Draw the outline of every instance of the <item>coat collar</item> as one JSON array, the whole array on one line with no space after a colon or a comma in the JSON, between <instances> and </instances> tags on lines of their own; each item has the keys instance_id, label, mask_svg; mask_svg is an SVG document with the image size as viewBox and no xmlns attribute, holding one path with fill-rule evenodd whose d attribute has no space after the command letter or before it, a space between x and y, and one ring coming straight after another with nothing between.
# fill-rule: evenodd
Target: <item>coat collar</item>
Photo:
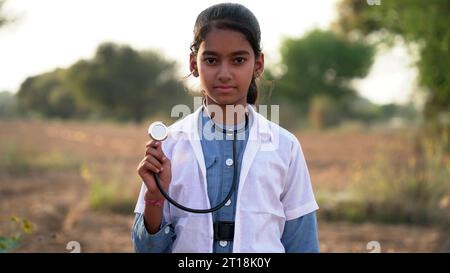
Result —
<instances>
[{"instance_id":1,"label":"coat collar","mask_svg":"<svg viewBox=\"0 0 450 273\"><path fill-rule=\"evenodd\" d=\"M268 142L270 147L273 147L270 145L274 140L274 135L268 120L254 110L254 105L247 105L247 108L250 115L249 137L243 157L243 162L239 180L239 185L238 192L241 191L252 163L257 153L261 148L263 149ZM199 130L200 120L199 115L201 114L202 106L193 113L173 124L169 129L171 137L176 140L179 139L188 140L192 147L202 174L205 193L207 192L206 175L206 168L200 140ZM208 199L208 207L210 205Z\"/></svg>"}]
</instances>

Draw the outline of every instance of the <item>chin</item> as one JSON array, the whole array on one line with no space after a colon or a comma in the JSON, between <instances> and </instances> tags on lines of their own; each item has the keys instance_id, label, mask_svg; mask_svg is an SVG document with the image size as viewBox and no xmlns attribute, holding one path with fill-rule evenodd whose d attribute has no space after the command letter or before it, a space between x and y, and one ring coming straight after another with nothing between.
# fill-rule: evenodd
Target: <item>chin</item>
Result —
<instances>
[{"instance_id":1,"label":"chin","mask_svg":"<svg viewBox=\"0 0 450 273\"><path fill-rule=\"evenodd\" d=\"M243 102L242 98L234 97L236 96L218 95L214 95L216 96L212 97L213 101L220 105L233 105L238 104Z\"/></svg>"}]
</instances>

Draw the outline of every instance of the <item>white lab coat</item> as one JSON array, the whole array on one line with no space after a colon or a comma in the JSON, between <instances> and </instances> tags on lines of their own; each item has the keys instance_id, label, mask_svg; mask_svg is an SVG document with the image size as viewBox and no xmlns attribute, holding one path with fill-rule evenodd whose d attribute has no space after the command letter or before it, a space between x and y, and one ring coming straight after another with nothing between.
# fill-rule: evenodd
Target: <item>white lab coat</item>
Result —
<instances>
[{"instance_id":1,"label":"white lab coat","mask_svg":"<svg viewBox=\"0 0 450 273\"><path fill-rule=\"evenodd\" d=\"M239 181L235 220L235 229L233 245L233 252L285 252L281 239L286 221L300 217L318 209L314 196L308 170L300 144L295 136L286 130L271 122L255 111L252 107L248 107L251 118L249 137L243 156ZM191 208L202 209L211 207L207 193L206 170L199 134L199 117L201 113L201 106L198 110L170 126L170 134L168 139L164 141L162 147L165 154L171 161L172 167L172 180L168 190L169 195L183 205ZM177 235L172 248L172 252L213 252L213 223L212 214L196 214L183 211L170 204L166 201L164 207L164 216L166 221L172 224ZM145 204L143 199L146 187L143 183L141 190L134 212L143 213Z\"/></svg>"}]
</instances>

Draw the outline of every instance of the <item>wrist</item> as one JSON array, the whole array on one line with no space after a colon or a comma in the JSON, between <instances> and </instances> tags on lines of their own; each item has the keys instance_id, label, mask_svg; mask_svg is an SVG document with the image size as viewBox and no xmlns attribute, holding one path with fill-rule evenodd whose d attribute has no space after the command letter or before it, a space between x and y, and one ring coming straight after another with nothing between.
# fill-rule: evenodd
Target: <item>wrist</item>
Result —
<instances>
[{"instance_id":1,"label":"wrist","mask_svg":"<svg viewBox=\"0 0 450 273\"><path fill-rule=\"evenodd\" d=\"M165 200L145 200L145 204L146 206L150 206L163 207L164 201Z\"/></svg>"},{"instance_id":2,"label":"wrist","mask_svg":"<svg viewBox=\"0 0 450 273\"><path fill-rule=\"evenodd\" d=\"M147 207L147 205L150 206L163 207L164 201L164 199L160 199L149 196L148 190L144 196L144 202Z\"/></svg>"}]
</instances>

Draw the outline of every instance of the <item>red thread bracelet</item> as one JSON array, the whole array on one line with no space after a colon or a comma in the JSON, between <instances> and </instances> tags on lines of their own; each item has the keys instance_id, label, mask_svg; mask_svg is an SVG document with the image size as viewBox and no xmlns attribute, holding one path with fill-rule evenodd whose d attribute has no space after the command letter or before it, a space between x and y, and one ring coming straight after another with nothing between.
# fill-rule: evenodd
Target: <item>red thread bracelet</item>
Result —
<instances>
[{"instance_id":1,"label":"red thread bracelet","mask_svg":"<svg viewBox=\"0 0 450 273\"><path fill-rule=\"evenodd\" d=\"M160 200L158 200L146 199L146 193L144 196L144 201L146 205L156 206L158 207L162 207L164 203L164 199Z\"/></svg>"},{"instance_id":2,"label":"red thread bracelet","mask_svg":"<svg viewBox=\"0 0 450 273\"><path fill-rule=\"evenodd\" d=\"M164 200L145 200L145 204L148 205L156 206L158 207L162 207L164 203Z\"/></svg>"},{"instance_id":3,"label":"red thread bracelet","mask_svg":"<svg viewBox=\"0 0 450 273\"><path fill-rule=\"evenodd\" d=\"M164 199L160 200L148 200L144 198L145 205L147 205L161 207L164 205Z\"/></svg>"}]
</instances>

